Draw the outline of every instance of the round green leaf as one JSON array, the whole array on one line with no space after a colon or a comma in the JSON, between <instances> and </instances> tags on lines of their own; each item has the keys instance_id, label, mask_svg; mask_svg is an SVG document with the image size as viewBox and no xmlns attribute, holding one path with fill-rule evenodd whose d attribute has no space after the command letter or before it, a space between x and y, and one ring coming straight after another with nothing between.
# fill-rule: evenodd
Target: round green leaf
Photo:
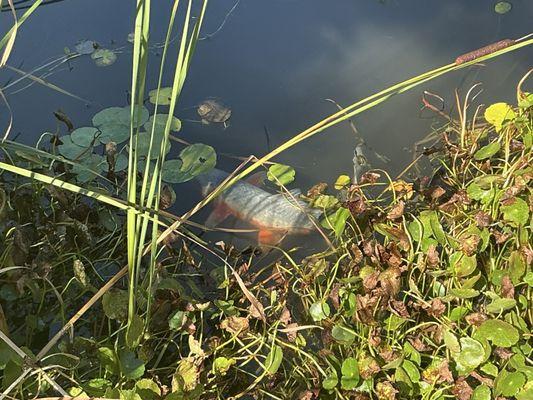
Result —
<instances>
[{"instance_id":1,"label":"round green leaf","mask_svg":"<svg viewBox=\"0 0 533 400\"><path fill-rule=\"evenodd\" d=\"M270 374L275 374L278 370L280 366L283 359L283 349L278 345L273 345L265 361L265 370Z\"/></svg>"},{"instance_id":2,"label":"round green leaf","mask_svg":"<svg viewBox=\"0 0 533 400\"><path fill-rule=\"evenodd\" d=\"M214 360L213 366L215 373L215 374L224 375L227 373L232 365L236 364L236 360L234 358L218 357Z\"/></svg>"},{"instance_id":3,"label":"round green leaf","mask_svg":"<svg viewBox=\"0 0 533 400\"><path fill-rule=\"evenodd\" d=\"M61 137L62 144L58 146L58 150L61 155L66 158L72 160L77 160L83 157L87 157L90 153L86 147L79 146L72 141L70 134L65 136Z\"/></svg>"},{"instance_id":4,"label":"round green leaf","mask_svg":"<svg viewBox=\"0 0 533 400\"><path fill-rule=\"evenodd\" d=\"M143 157L147 157L150 149L150 133L146 132L141 132L137 137L137 152L138 156ZM159 156L163 141L163 137L159 135L155 135L154 137L150 154L150 159L155 159ZM171 145L169 141L167 141L165 149L165 155L170 151Z\"/></svg>"},{"instance_id":5,"label":"round green leaf","mask_svg":"<svg viewBox=\"0 0 533 400\"><path fill-rule=\"evenodd\" d=\"M145 366L143 362L135 356L134 352L128 351L121 351L119 357L121 370L126 378L134 380L139 378L143 376L145 371Z\"/></svg>"},{"instance_id":6,"label":"round green leaf","mask_svg":"<svg viewBox=\"0 0 533 400\"><path fill-rule=\"evenodd\" d=\"M510 347L519 341L519 333L517 329L510 324L501 320L493 319L485 321L478 329L477 334L481 337L491 341L495 345L501 347Z\"/></svg>"},{"instance_id":7,"label":"round green leaf","mask_svg":"<svg viewBox=\"0 0 533 400\"><path fill-rule=\"evenodd\" d=\"M128 166L129 161L127 155L123 153L119 153L116 158L115 165L115 172L119 172L125 170ZM109 167L106 163L106 171Z\"/></svg>"},{"instance_id":8,"label":"round green leaf","mask_svg":"<svg viewBox=\"0 0 533 400\"><path fill-rule=\"evenodd\" d=\"M130 126L117 123L111 122L109 123L105 123L99 126L100 132L98 139L102 144L106 144L110 142L114 142L118 144L123 142L129 139L130 135Z\"/></svg>"},{"instance_id":9,"label":"round green leaf","mask_svg":"<svg viewBox=\"0 0 533 400\"><path fill-rule=\"evenodd\" d=\"M144 125L144 129L148 132L150 132L154 123L155 118L155 130L161 130L165 128L169 114L158 114L154 117L152 114L149 119ZM170 131L172 132L176 132L181 130L181 122L177 117L171 116Z\"/></svg>"},{"instance_id":10,"label":"round green leaf","mask_svg":"<svg viewBox=\"0 0 533 400\"><path fill-rule=\"evenodd\" d=\"M502 213L505 220L513 222L519 225L523 225L527 223L529 219L529 207L526 201L518 197L512 199L508 199L512 202L510 204L502 205L501 208Z\"/></svg>"},{"instance_id":11,"label":"round green leaf","mask_svg":"<svg viewBox=\"0 0 533 400\"><path fill-rule=\"evenodd\" d=\"M500 1L496 3L494 7L494 11L499 14L505 14L512 10L512 5L510 2L504 1Z\"/></svg>"},{"instance_id":12,"label":"round green leaf","mask_svg":"<svg viewBox=\"0 0 533 400\"><path fill-rule=\"evenodd\" d=\"M197 143L186 147L180 152L179 159L169 160L164 163L163 168L162 178L165 182L172 183L181 183L189 181L197 176L210 170L216 166L216 152L212 147L204 144Z\"/></svg>"},{"instance_id":13,"label":"round green leaf","mask_svg":"<svg viewBox=\"0 0 533 400\"><path fill-rule=\"evenodd\" d=\"M325 302L319 301L312 304L309 309L310 314L312 318L315 322L318 322L326 318L330 315L330 308L328 304Z\"/></svg>"},{"instance_id":14,"label":"round green leaf","mask_svg":"<svg viewBox=\"0 0 533 400\"><path fill-rule=\"evenodd\" d=\"M92 122L95 127L100 127L101 125L114 123L118 123L119 114L123 112L123 107L110 107L100 111L93 116Z\"/></svg>"},{"instance_id":15,"label":"round green leaf","mask_svg":"<svg viewBox=\"0 0 533 400\"><path fill-rule=\"evenodd\" d=\"M515 396L520 390L526 382L526 378L522 373L518 372L512 372L502 371L498 377L495 382L495 394L498 395L502 394L507 397Z\"/></svg>"},{"instance_id":16,"label":"round green leaf","mask_svg":"<svg viewBox=\"0 0 533 400\"><path fill-rule=\"evenodd\" d=\"M294 168L286 165L280 164L274 164L269 167L267 175L268 180L269 180L280 186L282 185L286 185L294 181L295 176L295 172Z\"/></svg>"},{"instance_id":17,"label":"round green leaf","mask_svg":"<svg viewBox=\"0 0 533 400\"><path fill-rule=\"evenodd\" d=\"M98 46L99 45L95 42L91 40L84 40L77 42L74 47L75 51L79 54L84 55L88 55L93 53Z\"/></svg>"},{"instance_id":18,"label":"round green leaf","mask_svg":"<svg viewBox=\"0 0 533 400\"><path fill-rule=\"evenodd\" d=\"M516 305L516 300L511 298L497 298L499 299L494 299L491 303L487 305L486 309L488 313L498 314L504 311L509 310L515 307Z\"/></svg>"},{"instance_id":19,"label":"round green leaf","mask_svg":"<svg viewBox=\"0 0 533 400\"><path fill-rule=\"evenodd\" d=\"M483 160L491 157L495 155L500 150L501 146L499 142L493 142L481 148L474 153L474 159L480 161L478 160Z\"/></svg>"},{"instance_id":20,"label":"round green leaf","mask_svg":"<svg viewBox=\"0 0 533 400\"><path fill-rule=\"evenodd\" d=\"M106 169L106 163L103 157L99 155L90 153L90 155L82 159L77 163L72 166L72 172L76 174L76 179L80 182L88 182L96 178L98 174L99 174Z\"/></svg>"},{"instance_id":21,"label":"round green leaf","mask_svg":"<svg viewBox=\"0 0 533 400\"><path fill-rule=\"evenodd\" d=\"M110 66L116 61L117 57L115 53L112 50L100 48L94 51L91 55L91 57L94 61L97 66L101 67Z\"/></svg>"},{"instance_id":22,"label":"round green leaf","mask_svg":"<svg viewBox=\"0 0 533 400\"><path fill-rule=\"evenodd\" d=\"M98 129L93 127L80 127L73 131L70 135L72 142L77 145L86 148L90 146L95 142L95 138L98 133Z\"/></svg>"},{"instance_id":23,"label":"round green leaf","mask_svg":"<svg viewBox=\"0 0 533 400\"><path fill-rule=\"evenodd\" d=\"M458 353L452 353L457 364L458 372L464 375L472 371L484 361L484 357L485 353L483 346L477 341L471 338L468 337L460 339L461 351Z\"/></svg>"},{"instance_id":24,"label":"round green leaf","mask_svg":"<svg viewBox=\"0 0 533 400\"><path fill-rule=\"evenodd\" d=\"M344 188L350 185L351 183L351 178L347 175L340 175L337 179L334 185L335 189L339 190Z\"/></svg>"},{"instance_id":25,"label":"round green leaf","mask_svg":"<svg viewBox=\"0 0 533 400\"><path fill-rule=\"evenodd\" d=\"M502 102L500 103L496 103L488 107L485 111L485 119L490 123L496 127L496 131L500 131L505 121L515 119L516 115L512 108L507 104Z\"/></svg>"},{"instance_id":26,"label":"round green leaf","mask_svg":"<svg viewBox=\"0 0 533 400\"><path fill-rule=\"evenodd\" d=\"M142 106L135 106L134 117L133 119L136 121L136 126L139 127L143 125L148 121L149 117L149 111L145 106L141 105ZM131 106L127 106L122 108L121 112L117 113L117 122L123 125L130 126L131 120Z\"/></svg>"},{"instance_id":27,"label":"round green leaf","mask_svg":"<svg viewBox=\"0 0 533 400\"><path fill-rule=\"evenodd\" d=\"M97 355L98 359L103 367L110 373L116 375L119 373L119 363L115 353L111 348L107 347L99 347L97 351Z\"/></svg>"},{"instance_id":28,"label":"round green leaf","mask_svg":"<svg viewBox=\"0 0 533 400\"><path fill-rule=\"evenodd\" d=\"M335 388L336 387L338 383L338 379L337 375L335 371L332 371L330 375L329 375L323 380L322 384L323 388L327 390L331 390Z\"/></svg>"},{"instance_id":29,"label":"round green leaf","mask_svg":"<svg viewBox=\"0 0 533 400\"><path fill-rule=\"evenodd\" d=\"M475 388L472 395L471 400L491 400L491 391L489 387L485 385L480 385Z\"/></svg>"},{"instance_id":30,"label":"round green leaf","mask_svg":"<svg viewBox=\"0 0 533 400\"><path fill-rule=\"evenodd\" d=\"M165 88L160 88L160 90L155 89L150 91L149 94L149 100L152 104L156 104L156 102L160 105L169 105L171 101L172 89L172 87L163 87Z\"/></svg>"},{"instance_id":31,"label":"round green leaf","mask_svg":"<svg viewBox=\"0 0 533 400\"><path fill-rule=\"evenodd\" d=\"M352 357L347 357L343 362L341 368L342 375L341 380L341 387L345 390L354 390L357 386L360 379L358 363L356 359Z\"/></svg>"}]
</instances>

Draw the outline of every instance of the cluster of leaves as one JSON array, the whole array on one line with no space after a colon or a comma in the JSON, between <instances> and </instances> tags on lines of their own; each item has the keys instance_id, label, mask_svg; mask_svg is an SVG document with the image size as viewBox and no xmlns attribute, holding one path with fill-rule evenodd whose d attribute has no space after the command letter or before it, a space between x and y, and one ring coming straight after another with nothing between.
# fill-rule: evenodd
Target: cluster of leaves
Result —
<instances>
[{"instance_id":1,"label":"cluster of leaves","mask_svg":"<svg viewBox=\"0 0 533 400\"><path fill-rule=\"evenodd\" d=\"M58 147L59 153L64 157L75 162L71 172L75 174L78 182L87 183L103 173L118 172L124 171L128 166L128 146L124 144L130 137L130 130L132 115L130 106L124 107L110 107L100 111L93 116L92 121L93 126L77 128L68 134L60 137L61 143ZM214 167L216 163L216 154L213 147L198 143L187 146L179 152L179 158L169 159L165 162L162 177L163 181L173 184L185 182ZM149 110L144 106L139 108L133 116L136 125L143 128L136 137L136 150L139 161L138 170L143 172L147 161L157 158L161 150L168 114L150 115ZM170 132L178 132L181 128L181 121L173 115L170 119ZM169 153L171 149L171 142L167 141L165 147L165 154Z\"/></svg>"}]
</instances>

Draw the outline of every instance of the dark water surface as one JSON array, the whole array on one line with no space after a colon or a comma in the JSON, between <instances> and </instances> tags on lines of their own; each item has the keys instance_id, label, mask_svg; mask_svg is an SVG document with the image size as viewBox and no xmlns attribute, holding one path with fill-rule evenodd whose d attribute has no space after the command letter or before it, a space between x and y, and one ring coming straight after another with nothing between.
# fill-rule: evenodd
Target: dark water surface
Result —
<instances>
[{"instance_id":1,"label":"dark water surface","mask_svg":"<svg viewBox=\"0 0 533 400\"><path fill-rule=\"evenodd\" d=\"M229 128L185 122L180 136L189 141L211 144L218 151L244 156L251 154L261 155L336 110L325 98L331 98L343 105L347 105L400 81L453 61L458 55L504 38L518 38L528 34L533 26L533 1L513 0L513 10L505 15L495 14L493 1L447 0L443 1L303 0L241 0L223 28L212 38L200 42L176 115L184 119L197 119L194 107L206 97L217 96L233 109ZM60 108L79 126L89 125L93 113L110 106L126 105L131 76L131 46L125 38L133 29L132 22L135 2L131 0L65 0L39 8L20 30L10 65L29 71L64 53L64 49L83 39L96 40L102 47L123 48L116 63L106 68L96 67L88 55L73 61L70 70L66 67L45 79L91 102L87 105L43 86L34 85L13 95L13 87L6 91L14 116L13 138L32 145L44 131L56 131L57 124L52 112ZM355 123L370 146L392 160L386 164L370 156L373 167L387 169L394 174L401 170L413 156L406 149L429 133L432 119L419 113L422 90L438 93L451 102L456 88L463 94L476 82L483 82L484 92L479 98L479 102L513 101L516 83L532 65L533 51L527 48L489 62L486 67L460 71L417 88L359 116ZM320 181L334 181L339 173L350 173L354 140L348 124L341 124L281 155L277 160L297 167L297 183L304 187ZM209 3L203 34L215 31L236 0L216 0ZM152 38L155 43L164 39L171 1L153 1ZM149 89L155 87L157 64L152 62ZM220 158L220 167L228 169L236 163ZM1 20L4 27L11 23L9 13L2 13ZM11 73L3 70L0 84L4 85ZM168 73L164 85L170 85L172 75ZM152 61L159 61L156 49ZM191 195L190 204L199 197ZM175 144L173 153L180 151Z\"/></svg>"}]
</instances>

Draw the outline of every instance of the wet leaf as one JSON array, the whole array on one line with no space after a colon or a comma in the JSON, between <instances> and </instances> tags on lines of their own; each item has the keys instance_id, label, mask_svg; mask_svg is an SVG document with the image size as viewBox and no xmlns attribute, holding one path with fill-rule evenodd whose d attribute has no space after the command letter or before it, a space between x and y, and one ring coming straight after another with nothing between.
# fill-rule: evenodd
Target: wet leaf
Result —
<instances>
[{"instance_id":1,"label":"wet leaf","mask_svg":"<svg viewBox=\"0 0 533 400\"><path fill-rule=\"evenodd\" d=\"M121 351L119 357L120 361L120 365L121 371L126 378L130 379L135 380L143 376L145 371L145 366L143 362L135 356L134 352L128 351Z\"/></svg>"},{"instance_id":2,"label":"wet leaf","mask_svg":"<svg viewBox=\"0 0 533 400\"><path fill-rule=\"evenodd\" d=\"M70 137L73 143L79 146L87 148L92 145L96 141L95 139L98 133L98 129L93 127L80 127L71 132Z\"/></svg>"},{"instance_id":3,"label":"wet leaf","mask_svg":"<svg viewBox=\"0 0 533 400\"><path fill-rule=\"evenodd\" d=\"M234 358L218 357L214 360L213 367L216 374L224 376L229 370L232 366L236 364L236 360Z\"/></svg>"},{"instance_id":4,"label":"wet leaf","mask_svg":"<svg viewBox=\"0 0 533 400\"><path fill-rule=\"evenodd\" d=\"M498 153L501 147L500 143L498 142L493 142L476 151L474 155L474 159L480 161L478 160L483 160L491 157Z\"/></svg>"},{"instance_id":5,"label":"wet leaf","mask_svg":"<svg viewBox=\"0 0 533 400\"><path fill-rule=\"evenodd\" d=\"M280 164L274 164L269 167L267 175L268 180L269 180L280 186L284 186L294 181L295 177L295 172L294 168L286 165Z\"/></svg>"},{"instance_id":6,"label":"wet leaf","mask_svg":"<svg viewBox=\"0 0 533 400\"><path fill-rule=\"evenodd\" d=\"M94 51L91 55L91 57L94 61L96 66L103 67L109 66L115 63L117 56L112 50L100 48Z\"/></svg>"},{"instance_id":7,"label":"wet leaf","mask_svg":"<svg viewBox=\"0 0 533 400\"><path fill-rule=\"evenodd\" d=\"M512 10L512 5L510 2L506 1L500 1L496 3L494 7L494 11L499 14L505 14Z\"/></svg>"},{"instance_id":8,"label":"wet leaf","mask_svg":"<svg viewBox=\"0 0 533 400\"><path fill-rule=\"evenodd\" d=\"M268 355L265 360L265 370L270 374L275 374L278 370L280 366L283 359L283 349L277 345L273 345Z\"/></svg>"},{"instance_id":9,"label":"wet leaf","mask_svg":"<svg viewBox=\"0 0 533 400\"><path fill-rule=\"evenodd\" d=\"M510 347L519 341L519 333L517 329L510 324L501 320L493 319L483 322L476 332L479 336L490 341L495 345L501 347Z\"/></svg>"},{"instance_id":10,"label":"wet leaf","mask_svg":"<svg viewBox=\"0 0 533 400\"><path fill-rule=\"evenodd\" d=\"M312 318L315 322L318 322L326 318L330 315L330 308L328 304L325 302L319 301L312 304L309 309L309 312Z\"/></svg>"},{"instance_id":11,"label":"wet leaf","mask_svg":"<svg viewBox=\"0 0 533 400\"><path fill-rule=\"evenodd\" d=\"M496 127L496 131L500 131L502 128L505 121L515 119L516 115L512 108L507 104L502 102L500 103L496 103L488 107L485 111L485 119L490 123Z\"/></svg>"},{"instance_id":12,"label":"wet leaf","mask_svg":"<svg viewBox=\"0 0 533 400\"><path fill-rule=\"evenodd\" d=\"M169 105L171 101L172 91L172 87L164 87L159 90L155 89L150 91L149 94L149 100L152 104L156 104L156 102L160 105Z\"/></svg>"},{"instance_id":13,"label":"wet leaf","mask_svg":"<svg viewBox=\"0 0 533 400\"><path fill-rule=\"evenodd\" d=\"M507 204L501 206L501 210L503 214L505 220L513 222L518 225L522 225L526 224L529 220L529 207L527 203L522 199L518 197L514 197L516 198L511 199L510 198L511 202Z\"/></svg>"},{"instance_id":14,"label":"wet leaf","mask_svg":"<svg viewBox=\"0 0 533 400\"><path fill-rule=\"evenodd\" d=\"M182 183L190 180L203 173L210 171L216 165L217 159L215 150L210 146L198 143L186 147L179 153L180 160L169 160L165 162L163 169L162 178L165 182L172 183Z\"/></svg>"}]
</instances>

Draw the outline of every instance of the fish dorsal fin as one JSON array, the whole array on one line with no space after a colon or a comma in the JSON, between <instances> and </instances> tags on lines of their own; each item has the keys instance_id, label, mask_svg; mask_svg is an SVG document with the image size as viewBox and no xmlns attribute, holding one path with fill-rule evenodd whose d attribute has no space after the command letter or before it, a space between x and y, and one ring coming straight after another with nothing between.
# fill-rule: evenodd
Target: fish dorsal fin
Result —
<instances>
[{"instance_id":1,"label":"fish dorsal fin","mask_svg":"<svg viewBox=\"0 0 533 400\"><path fill-rule=\"evenodd\" d=\"M264 186L264 183L267 177L267 175L265 171L260 171L253 174L244 180L248 183L259 187Z\"/></svg>"}]
</instances>

